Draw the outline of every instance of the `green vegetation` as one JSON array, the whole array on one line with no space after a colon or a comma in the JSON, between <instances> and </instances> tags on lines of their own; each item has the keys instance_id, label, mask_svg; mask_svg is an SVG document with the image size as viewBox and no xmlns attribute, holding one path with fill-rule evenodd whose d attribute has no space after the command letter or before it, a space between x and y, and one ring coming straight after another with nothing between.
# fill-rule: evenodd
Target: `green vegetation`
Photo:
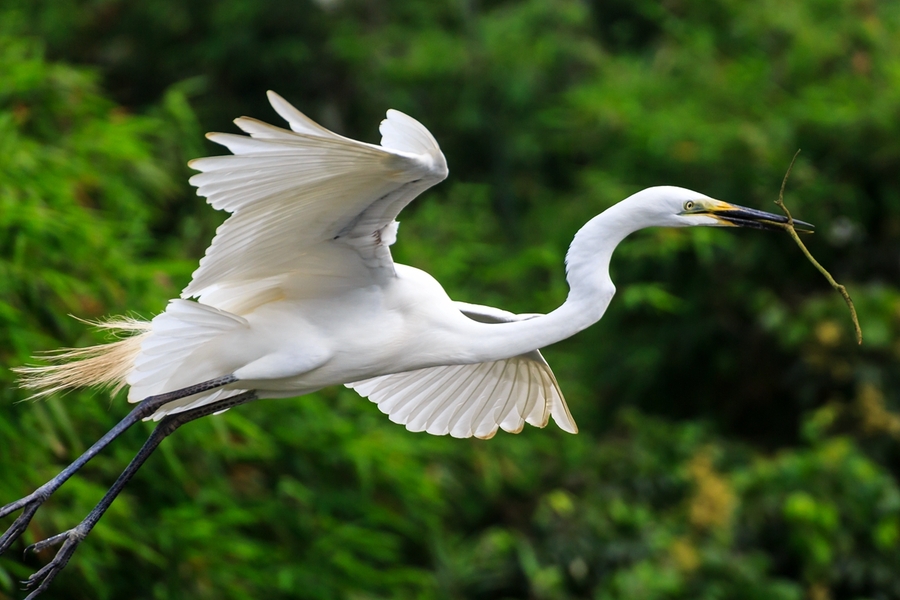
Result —
<instances>
[{"instance_id":1,"label":"green vegetation","mask_svg":"<svg viewBox=\"0 0 900 600\"><path fill-rule=\"evenodd\" d=\"M348 389L330 389L298 399L261 402L189 425L165 442L103 519L47 595L54 598L304 598L891 599L900 591L900 4L869 0L739 1L572 0L364 2L360 1L6 0L0 4L0 366L0 503L16 499L51 477L126 413L125 399L94 390L26 404L6 368L22 364L36 351L97 342L97 334L68 314L91 319L132 311L151 316L184 286L220 219L187 185L187 159L219 151L201 140L206 130L234 131L229 119L244 113L277 123L263 93L270 87L331 129L373 142L385 108L413 114L435 133L450 163L451 178L404 212L394 258L432 272L455 298L527 312L552 310L566 295L562 257L572 235L585 220L643 186L673 184L769 211L792 154L802 148L785 196L794 216L819 226L807 245L854 297L866 342L857 348L845 305L786 236L753 231L650 230L627 239L612 261L618 294L601 324L546 351L582 432L572 437L550 427L485 441L438 438L406 432ZM26 536L28 544L71 527L92 507L149 433L149 425L122 437L41 509ZM24 597L17 584L43 562L18 546L0 559L0 599Z\"/></svg>"}]
</instances>

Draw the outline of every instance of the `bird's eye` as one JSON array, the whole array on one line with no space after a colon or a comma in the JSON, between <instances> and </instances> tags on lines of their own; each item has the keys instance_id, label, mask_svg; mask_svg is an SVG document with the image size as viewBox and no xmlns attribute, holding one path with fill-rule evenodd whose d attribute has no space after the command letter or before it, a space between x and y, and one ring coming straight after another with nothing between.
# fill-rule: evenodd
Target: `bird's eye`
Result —
<instances>
[{"instance_id":1,"label":"bird's eye","mask_svg":"<svg viewBox=\"0 0 900 600\"><path fill-rule=\"evenodd\" d=\"M684 209L690 211L688 210L692 210L694 207L694 202L692 201L688 201L684 203Z\"/></svg>"}]
</instances>

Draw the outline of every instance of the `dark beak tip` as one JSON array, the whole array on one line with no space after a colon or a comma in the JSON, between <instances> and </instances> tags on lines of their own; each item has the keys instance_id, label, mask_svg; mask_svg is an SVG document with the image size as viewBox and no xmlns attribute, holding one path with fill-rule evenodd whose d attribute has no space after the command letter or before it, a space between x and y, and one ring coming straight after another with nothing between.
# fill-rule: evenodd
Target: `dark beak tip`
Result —
<instances>
[{"instance_id":1,"label":"dark beak tip","mask_svg":"<svg viewBox=\"0 0 900 600\"><path fill-rule=\"evenodd\" d=\"M803 233L815 233L815 227L813 224L802 221L794 220L793 225L796 232Z\"/></svg>"}]
</instances>

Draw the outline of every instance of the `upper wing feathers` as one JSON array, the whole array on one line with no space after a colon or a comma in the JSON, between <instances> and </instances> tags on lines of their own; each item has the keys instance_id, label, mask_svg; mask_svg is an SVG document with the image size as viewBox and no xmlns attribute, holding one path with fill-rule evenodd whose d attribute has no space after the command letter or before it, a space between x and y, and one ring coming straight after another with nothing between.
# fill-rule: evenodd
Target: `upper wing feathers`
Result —
<instances>
[{"instance_id":1,"label":"upper wing feathers","mask_svg":"<svg viewBox=\"0 0 900 600\"><path fill-rule=\"evenodd\" d=\"M235 123L250 136L218 133L207 135L211 140L228 148L234 155L203 158L189 162L191 167L201 172L189 180L213 207L233 213L221 226L182 297L199 296L225 284L246 283L302 269L304 258L315 245L326 243L344 244L354 249L359 260L372 270L393 269L388 247L396 235L395 216L417 195L447 176L446 162L432 135L414 119L392 110L382 125L391 145L378 146L347 139L319 126L271 91L268 96L275 110L290 123L291 131L242 116ZM347 264L347 273L355 269Z\"/></svg>"}]
</instances>

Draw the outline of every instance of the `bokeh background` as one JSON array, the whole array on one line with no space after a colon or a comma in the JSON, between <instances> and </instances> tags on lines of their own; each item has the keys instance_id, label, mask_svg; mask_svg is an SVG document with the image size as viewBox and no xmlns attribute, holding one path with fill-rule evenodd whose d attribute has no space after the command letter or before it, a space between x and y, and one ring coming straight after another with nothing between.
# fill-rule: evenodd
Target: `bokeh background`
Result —
<instances>
[{"instance_id":1,"label":"bokeh background","mask_svg":"<svg viewBox=\"0 0 900 600\"><path fill-rule=\"evenodd\" d=\"M273 88L316 120L345 135L376 143L378 123L389 106L410 113L432 130L449 160L451 177L404 212L394 258L432 272L457 299L523 312L550 311L566 297L563 257L572 234L590 217L641 187L670 183L769 211L794 150L802 149L785 197L794 214L819 226L808 245L855 298L866 341L857 347L845 305L784 234L746 230L648 230L629 237L612 260L618 294L600 324L546 351L582 432L573 437L550 426L479 442L408 433L348 389L328 389L303 398L261 402L189 425L165 442L83 544L46 598L196 599L307 598L900 599L900 3L871 0L481 0L0 0L0 503L24 496L74 458L128 411L123 399L98 390L26 403L6 368L22 364L36 351L103 341L80 318L157 313L183 288L221 218L187 185L187 159L221 151L201 137L208 130L234 132L230 119L245 114L277 123L263 92ZM141 424L94 460L38 513L23 541L32 542L71 527L94 505L150 431ZM0 559L0 599L22 598L19 583L48 558L22 555L23 542Z\"/></svg>"}]
</instances>

